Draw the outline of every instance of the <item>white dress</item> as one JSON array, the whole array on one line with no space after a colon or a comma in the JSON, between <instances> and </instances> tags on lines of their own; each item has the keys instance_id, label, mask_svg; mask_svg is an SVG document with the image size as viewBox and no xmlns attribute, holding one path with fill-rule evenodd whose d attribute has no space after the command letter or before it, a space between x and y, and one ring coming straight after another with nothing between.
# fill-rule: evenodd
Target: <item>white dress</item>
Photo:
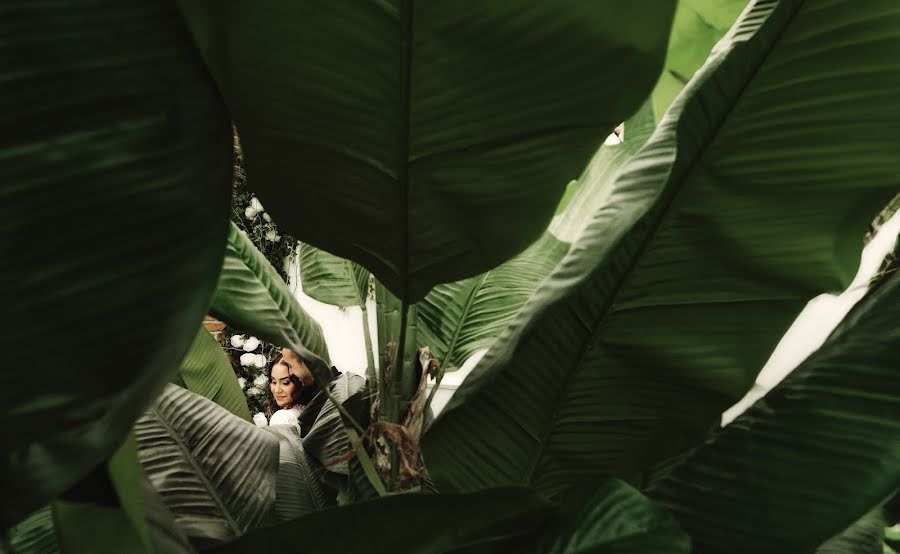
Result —
<instances>
[{"instance_id":1,"label":"white dress","mask_svg":"<svg viewBox=\"0 0 900 554\"><path fill-rule=\"evenodd\" d=\"M300 406L295 406L288 409L280 409L273 413L269 421L269 425L297 425L297 420L301 410Z\"/></svg>"}]
</instances>

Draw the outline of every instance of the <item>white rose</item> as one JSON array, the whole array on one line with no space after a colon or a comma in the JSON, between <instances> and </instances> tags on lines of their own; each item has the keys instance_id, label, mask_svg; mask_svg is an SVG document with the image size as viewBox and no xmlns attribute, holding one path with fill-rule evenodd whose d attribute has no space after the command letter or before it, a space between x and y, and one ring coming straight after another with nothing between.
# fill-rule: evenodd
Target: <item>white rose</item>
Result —
<instances>
[{"instance_id":1,"label":"white rose","mask_svg":"<svg viewBox=\"0 0 900 554\"><path fill-rule=\"evenodd\" d=\"M249 206L245 208L245 218L249 219L253 219L258 215L259 211L255 208L253 206Z\"/></svg>"},{"instance_id":2,"label":"white rose","mask_svg":"<svg viewBox=\"0 0 900 554\"><path fill-rule=\"evenodd\" d=\"M262 216L265 221L267 222L271 222L272 220L270 216L267 212L264 212Z\"/></svg>"},{"instance_id":3,"label":"white rose","mask_svg":"<svg viewBox=\"0 0 900 554\"><path fill-rule=\"evenodd\" d=\"M245 344L245 340L243 335L232 335L230 339L230 344L235 348L240 348Z\"/></svg>"},{"instance_id":4,"label":"white rose","mask_svg":"<svg viewBox=\"0 0 900 554\"><path fill-rule=\"evenodd\" d=\"M261 374L253 380L253 384L260 387L264 386L267 382L267 377L265 374Z\"/></svg>"},{"instance_id":5,"label":"white rose","mask_svg":"<svg viewBox=\"0 0 900 554\"><path fill-rule=\"evenodd\" d=\"M243 378L241 377L237 379L239 386L242 389L244 389L246 385L246 380Z\"/></svg>"},{"instance_id":6,"label":"white rose","mask_svg":"<svg viewBox=\"0 0 900 554\"><path fill-rule=\"evenodd\" d=\"M257 396L261 395L263 391L259 388L254 386L249 389L248 388L247 394L248 394L252 396Z\"/></svg>"},{"instance_id":7,"label":"white rose","mask_svg":"<svg viewBox=\"0 0 900 554\"><path fill-rule=\"evenodd\" d=\"M254 336L250 336L244 340L242 346L243 350L247 352L251 352L255 350L260 344L259 339Z\"/></svg>"},{"instance_id":8,"label":"white rose","mask_svg":"<svg viewBox=\"0 0 900 554\"><path fill-rule=\"evenodd\" d=\"M256 357L257 357L256 362L257 367L263 368L267 366L268 361L265 355L263 354L257 354Z\"/></svg>"},{"instance_id":9,"label":"white rose","mask_svg":"<svg viewBox=\"0 0 900 554\"><path fill-rule=\"evenodd\" d=\"M250 353L246 353L241 355L239 359L242 366L255 366L257 358L255 354Z\"/></svg>"},{"instance_id":10,"label":"white rose","mask_svg":"<svg viewBox=\"0 0 900 554\"><path fill-rule=\"evenodd\" d=\"M277 234L275 230L271 229L266 232L265 237L268 241L275 242L280 241L281 236Z\"/></svg>"},{"instance_id":11,"label":"white rose","mask_svg":"<svg viewBox=\"0 0 900 554\"><path fill-rule=\"evenodd\" d=\"M252 197L250 203L250 207L251 207L257 210L257 212L265 212L264 208L256 196Z\"/></svg>"},{"instance_id":12,"label":"white rose","mask_svg":"<svg viewBox=\"0 0 900 554\"><path fill-rule=\"evenodd\" d=\"M259 427L266 427L268 424L266 417L263 413L259 412L253 415L253 420L255 424Z\"/></svg>"}]
</instances>

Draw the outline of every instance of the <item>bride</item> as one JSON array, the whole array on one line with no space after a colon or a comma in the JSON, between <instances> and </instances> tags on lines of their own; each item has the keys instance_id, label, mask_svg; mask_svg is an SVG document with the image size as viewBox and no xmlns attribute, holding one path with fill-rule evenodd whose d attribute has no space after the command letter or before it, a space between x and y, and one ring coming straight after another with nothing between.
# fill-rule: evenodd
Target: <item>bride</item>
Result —
<instances>
[{"instance_id":1,"label":"bride","mask_svg":"<svg viewBox=\"0 0 900 554\"><path fill-rule=\"evenodd\" d=\"M290 350L285 349L273 360L268 369L269 385L268 397L269 403L268 411L270 415L269 425L297 425L297 419L303 408L317 392L311 373L300 358Z\"/></svg>"}]
</instances>

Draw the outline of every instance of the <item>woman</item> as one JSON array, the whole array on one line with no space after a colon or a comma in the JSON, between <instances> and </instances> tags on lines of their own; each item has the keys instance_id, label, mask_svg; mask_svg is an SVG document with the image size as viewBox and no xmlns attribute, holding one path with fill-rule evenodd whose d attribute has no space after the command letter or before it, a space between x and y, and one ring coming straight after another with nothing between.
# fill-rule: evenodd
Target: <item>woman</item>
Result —
<instances>
[{"instance_id":1,"label":"woman","mask_svg":"<svg viewBox=\"0 0 900 554\"><path fill-rule=\"evenodd\" d=\"M301 359L291 351L284 348L268 367L269 389L267 396L269 403L267 411L270 417L269 425L278 425L283 424L296 425L298 416L305 405L317 391L311 373Z\"/></svg>"}]
</instances>

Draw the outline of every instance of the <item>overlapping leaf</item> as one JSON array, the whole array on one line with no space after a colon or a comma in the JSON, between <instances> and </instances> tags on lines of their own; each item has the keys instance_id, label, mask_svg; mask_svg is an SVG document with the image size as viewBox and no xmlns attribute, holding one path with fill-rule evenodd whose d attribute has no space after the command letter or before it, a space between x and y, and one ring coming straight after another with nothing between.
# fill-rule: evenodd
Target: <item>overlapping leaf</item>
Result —
<instances>
[{"instance_id":1,"label":"overlapping leaf","mask_svg":"<svg viewBox=\"0 0 900 554\"><path fill-rule=\"evenodd\" d=\"M507 483L532 484L551 495L584 478L611 474L638 480L644 469L695 444L718 419L721 411L743 395L784 330L806 301L822 291L842 289L853 274L867 223L896 191L900 160L896 154L896 129L900 123L894 100L900 89L900 6L891 1L817 3L785 0L756 2L668 111L650 141L619 176L609 197L575 245L469 377L425 436L425 462L442 490L470 490Z\"/></svg>"},{"instance_id":2,"label":"overlapping leaf","mask_svg":"<svg viewBox=\"0 0 900 554\"><path fill-rule=\"evenodd\" d=\"M661 68L675 3L671 0L644 0L624 4L610 0L584 0L562 3L456 1L451 4L397 0L370 3L262 1L252 4L205 0L179 2L198 44L227 101L242 137L247 171L264 203L286 231L299 239L364 265L400 298L415 302L434 285L480 274L525 249L544 229L563 190L615 125L635 111L654 84Z\"/></svg>"},{"instance_id":3,"label":"overlapping leaf","mask_svg":"<svg viewBox=\"0 0 900 554\"><path fill-rule=\"evenodd\" d=\"M174 5L143 0L125 3L103 0L67 3L23 0L2 3L0 126L5 132L0 145L0 266L4 299L2 335L16 352L27 353L22 363L5 364L0 392L0 444L0 528L6 528L60 494L110 455L139 415L174 374L205 311L222 260L231 176L231 136L228 116Z\"/></svg>"},{"instance_id":4,"label":"overlapping leaf","mask_svg":"<svg viewBox=\"0 0 900 554\"><path fill-rule=\"evenodd\" d=\"M651 493L676 515L694 540L698 552L789 552L810 551L854 522L895 492L900 479L900 378L895 357L900 348L900 273L894 273L858 304L819 349L792 372L785 380L680 464Z\"/></svg>"},{"instance_id":5,"label":"overlapping leaf","mask_svg":"<svg viewBox=\"0 0 900 554\"><path fill-rule=\"evenodd\" d=\"M483 491L467 495L444 494L425 495L411 494L396 495L354 505L312 513L286 523L248 533L245 537L214 550L217 554L276 551L288 551L297 548L298 537L302 537L303 552L307 554L342 552L447 552L474 542L506 539L524 534L546 520L552 513L552 507L531 490L510 487Z\"/></svg>"},{"instance_id":6,"label":"overlapping leaf","mask_svg":"<svg viewBox=\"0 0 900 554\"><path fill-rule=\"evenodd\" d=\"M210 308L211 312L238 329L280 346L289 347L302 356L318 378L327 374L330 363L326 344L319 324L304 311L294 295L262 253L258 251L249 239L232 223L230 227L225 258Z\"/></svg>"},{"instance_id":7,"label":"overlapping leaf","mask_svg":"<svg viewBox=\"0 0 900 554\"><path fill-rule=\"evenodd\" d=\"M746 0L680 0L675 14L663 71L652 93L653 108L659 118L698 69L702 66L716 42L725 35L749 1Z\"/></svg>"},{"instance_id":8,"label":"overlapping leaf","mask_svg":"<svg viewBox=\"0 0 900 554\"><path fill-rule=\"evenodd\" d=\"M344 307L353 306L364 306L369 296L369 271L354 262L334 255L305 243L301 243L299 250L299 261L301 282L304 293L321 302Z\"/></svg>"},{"instance_id":9,"label":"overlapping leaf","mask_svg":"<svg viewBox=\"0 0 900 554\"><path fill-rule=\"evenodd\" d=\"M232 366L221 347L208 330L201 326L197 332L189 350L179 368L178 377L180 381L178 384L193 392L211 400L241 418L251 422L251 418L245 397L237 381Z\"/></svg>"},{"instance_id":10,"label":"overlapping leaf","mask_svg":"<svg viewBox=\"0 0 900 554\"><path fill-rule=\"evenodd\" d=\"M212 402L180 387L169 385L151 408L135 425L140 461L152 485L174 516L176 523L196 545L213 544L231 539L260 524L269 513L276 498L276 482L279 466L279 441L271 434L245 421Z\"/></svg>"},{"instance_id":11,"label":"overlapping leaf","mask_svg":"<svg viewBox=\"0 0 900 554\"><path fill-rule=\"evenodd\" d=\"M654 116L648 102L625 124L626 140L620 144L602 146L583 172L578 182L569 186L573 191L564 208L553 220L545 233L524 252L494 269L477 277L436 286L419 305L418 339L421 346L429 346L444 370L456 370L474 353L491 345L559 262L590 219L591 215L608 197L615 176L648 139L654 127Z\"/></svg>"}]
</instances>

